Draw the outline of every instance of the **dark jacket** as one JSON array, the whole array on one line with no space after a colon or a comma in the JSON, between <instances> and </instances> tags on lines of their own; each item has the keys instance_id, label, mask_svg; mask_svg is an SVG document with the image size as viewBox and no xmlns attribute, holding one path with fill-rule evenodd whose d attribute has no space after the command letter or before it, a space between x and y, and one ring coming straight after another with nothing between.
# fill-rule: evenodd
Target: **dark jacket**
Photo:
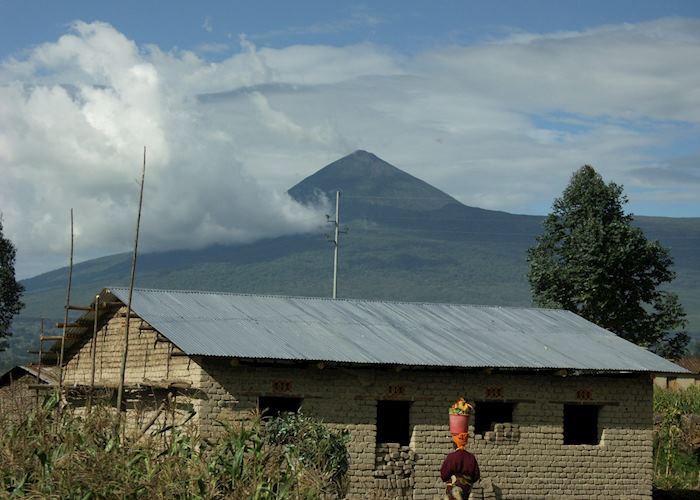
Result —
<instances>
[{"instance_id":1,"label":"dark jacket","mask_svg":"<svg viewBox=\"0 0 700 500\"><path fill-rule=\"evenodd\" d=\"M471 478L472 484L479 480L480 476L480 472L477 461L474 455L468 451L459 449L447 455L441 467L441 479L445 482L450 481L452 475L463 475Z\"/></svg>"}]
</instances>

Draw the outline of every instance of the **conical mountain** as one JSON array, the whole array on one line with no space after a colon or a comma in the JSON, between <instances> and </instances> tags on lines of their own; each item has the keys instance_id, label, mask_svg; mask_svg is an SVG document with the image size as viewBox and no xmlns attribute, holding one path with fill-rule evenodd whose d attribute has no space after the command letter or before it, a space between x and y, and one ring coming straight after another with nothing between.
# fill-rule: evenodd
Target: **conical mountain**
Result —
<instances>
[{"instance_id":1,"label":"conical mountain","mask_svg":"<svg viewBox=\"0 0 700 500\"><path fill-rule=\"evenodd\" d=\"M527 278L527 250L541 231L542 216L518 215L466 206L447 194L366 151L356 151L319 170L290 189L289 194L301 202L311 202L322 192L333 202L337 189L342 191L341 224L350 228L341 241L339 280L339 296L372 299L473 303L500 305L531 305ZM332 270L332 247L320 229L313 233L266 239L247 244L211 246L203 249L148 253L139 257L137 287L188 289L308 296L327 296L331 293ZM636 217L636 221L651 239L658 239L671 249L678 278L673 284L689 314L690 332L700 332L700 259L692 242L700 239L700 219L683 219ZM26 350L35 349L40 317L62 321L67 269L62 268L25 280L25 308L13 324L14 334L9 345L9 351L0 355L0 372L14 364L30 361ZM88 303L102 286L128 285L131 255L126 253L83 262L74 267L71 300L78 304Z\"/></svg>"},{"instance_id":2,"label":"conical mountain","mask_svg":"<svg viewBox=\"0 0 700 500\"><path fill-rule=\"evenodd\" d=\"M303 203L310 203L316 200L320 192L330 199L334 199L336 190L342 191L344 203L363 204L422 211L439 209L449 204L459 204L457 200L442 191L396 167L367 151L358 150L329 164L303 180L289 190L289 194L295 199Z\"/></svg>"}]
</instances>

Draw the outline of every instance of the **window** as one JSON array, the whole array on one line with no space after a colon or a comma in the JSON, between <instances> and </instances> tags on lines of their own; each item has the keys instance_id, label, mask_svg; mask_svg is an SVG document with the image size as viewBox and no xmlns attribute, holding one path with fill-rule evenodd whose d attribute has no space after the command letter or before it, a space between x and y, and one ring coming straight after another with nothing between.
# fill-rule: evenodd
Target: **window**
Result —
<instances>
[{"instance_id":1,"label":"window","mask_svg":"<svg viewBox=\"0 0 700 500\"><path fill-rule=\"evenodd\" d=\"M410 439L410 426L409 422L410 406L410 401L377 401L377 426L376 443L398 443L403 446L409 445Z\"/></svg>"},{"instance_id":2,"label":"window","mask_svg":"<svg viewBox=\"0 0 700 500\"><path fill-rule=\"evenodd\" d=\"M599 444L598 421L599 406L593 405L569 404L564 404L563 421L563 437L565 445L577 445L584 444L595 445Z\"/></svg>"},{"instance_id":3,"label":"window","mask_svg":"<svg viewBox=\"0 0 700 500\"><path fill-rule=\"evenodd\" d=\"M514 403L489 401L481 401L475 403L474 422L474 433L483 435L486 432L494 430L494 424L503 423L512 423Z\"/></svg>"},{"instance_id":4,"label":"window","mask_svg":"<svg viewBox=\"0 0 700 500\"><path fill-rule=\"evenodd\" d=\"M282 397L259 397L258 402L258 408L264 417L273 418L278 417L283 413L294 413L298 412L301 406L302 400L301 398Z\"/></svg>"}]
</instances>

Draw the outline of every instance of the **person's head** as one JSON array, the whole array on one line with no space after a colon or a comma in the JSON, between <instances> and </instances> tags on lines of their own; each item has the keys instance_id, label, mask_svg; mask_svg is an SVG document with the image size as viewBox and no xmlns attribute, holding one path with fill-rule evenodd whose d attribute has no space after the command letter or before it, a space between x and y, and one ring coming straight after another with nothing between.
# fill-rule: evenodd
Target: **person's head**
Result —
<instances>
[{"instance_id":1,"label":"person's head","mask_svg":"<svg viewBox=\"0 0 700 500\"><path fill-rule=\"evenodd\" d=\"M461 433L453 435L453 440L458 450L459 449L465 449L466 446L468 441L469 435L469 434L465 432L466 433Z\"/></svg>"}]
</instances>

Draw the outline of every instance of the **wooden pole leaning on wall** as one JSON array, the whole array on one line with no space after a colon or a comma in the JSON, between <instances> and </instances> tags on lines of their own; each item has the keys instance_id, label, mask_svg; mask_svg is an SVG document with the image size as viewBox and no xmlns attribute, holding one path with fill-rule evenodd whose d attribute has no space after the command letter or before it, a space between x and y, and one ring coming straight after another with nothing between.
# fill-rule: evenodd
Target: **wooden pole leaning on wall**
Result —
<instances>
[{"instance_id":1,"label":"wooden pole leaning on wall","mask_svg":"<svg viewBox=\"0 0 700 500\"><path fill-rule=\"evenodd\" d=\"M38 361L36 381L37 385L41 383L41 372L42 364L43 348L44 326L44 320L45 319L41 318L40 329L40 337L38 357ZM36 391L36 401L35 401L37 408L39 405L39 388Z\"/></svg>"},{"instance_id":2,"label":"wooden pole leaning on wall","mask_svg":"<svg viewBox=\"0 0 700 500\"><path fill-rule=\"evenodd\" d=\"M120 377L117 395L117 408L120 415L123 410L122 405L124 390L125 373L128 353L129 333L129 329L131 317L131 307L135 278L136 266L138 251L138 242L142 207L146 165L146 147L144 147L143 154L143 161L139 201L133 254L132 261L130 283L127 304L126 319L120 370Z\"/></svg>"},{"instance_id":3,"label":"wooden pole leaning on wall","mask_svg":"<svg viewBox=\"0 0 700 500\"><path fill-rule=\"evenodd\" d=\"M96 360L97 335L98 331L98 326L99 304L100 296L96 294L94 306L94 314L93 335L91 341L91 376L87 402L87 412L90 413L91 411L93 400L93 394L95 382Z\"/></svg>"},{"instance_id":4,"label":"wooden pole leaning on wall","mask_svg":"<svg viewBox=\"0 0 700 500\"><path fill-rule=\"evenodd\" d=\"M62 331L62 337L60 341L60 351L58 360L59 364L59 376L58 385L59 399L62 394L64 369L63 371L66 330L66 325L68 322L68 317L70 302L72 279L73 264L74 242L73 208L70 208L70 250L69 269L64 317L64 321Z\"/></svg>"}]
</instances>

